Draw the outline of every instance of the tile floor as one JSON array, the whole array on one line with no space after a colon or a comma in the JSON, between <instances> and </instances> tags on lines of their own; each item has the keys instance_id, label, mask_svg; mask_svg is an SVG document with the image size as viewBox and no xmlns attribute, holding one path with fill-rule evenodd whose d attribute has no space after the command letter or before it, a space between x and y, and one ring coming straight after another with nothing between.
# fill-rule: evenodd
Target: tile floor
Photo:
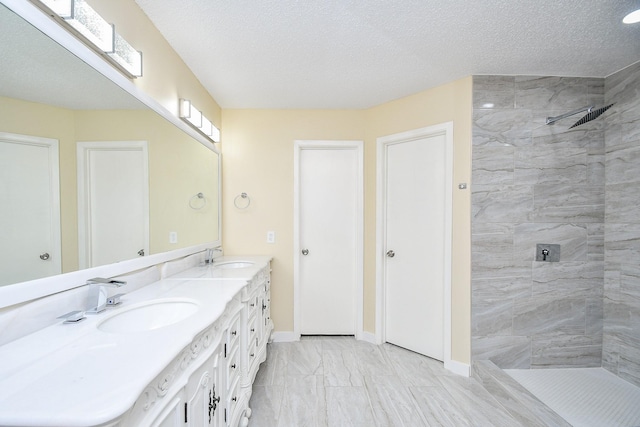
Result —
<instances>
[{"instance_id":1,"label":"tile floor","mask_svg":"<svg viewBox=\"0 0 640 427\"><path fill-rule=\"evenodd\" d=\"M412 426L521 426L475 379L462 377L445 370L442 363L389 344L378 346L356 340L351 337L304 337L299 343L269 343L267 360L262 364L255 380L250 405L253 411L249 426L256 427Z\"/></svg>"}]
</instances>

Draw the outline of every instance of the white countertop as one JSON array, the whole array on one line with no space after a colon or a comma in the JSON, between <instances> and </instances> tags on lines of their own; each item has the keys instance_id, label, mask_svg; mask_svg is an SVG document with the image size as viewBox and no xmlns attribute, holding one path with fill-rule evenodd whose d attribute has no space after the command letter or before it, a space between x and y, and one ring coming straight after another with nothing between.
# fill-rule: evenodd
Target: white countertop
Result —
<instances>
[{"instance_id":1,"label":"white countertop","mask_svg":"<svg viewBox=\"0 0 640 427\"><path fill-rule=\"evenodd\" d=\"M223 313L227 305L257 272L269 262L269 257L241 257L255 262L254 267L239 269L217 269L213 266L194 267L123 296L121 304L96 315L87 315L87 319L75 324L59 323L0 347L0 426L90 426L108 422L118 418L130 409L148 384L201 332L214 323ZM164 298L183 298L195 301L200 307L196 313L177 323L153 330L133 333L108 333L97 330L97 324L118 311L137 303ZM225 257L217 262L239 259L239 257ZM224 271L218 278L216 270Z\"/></svg>"}]
</instances>

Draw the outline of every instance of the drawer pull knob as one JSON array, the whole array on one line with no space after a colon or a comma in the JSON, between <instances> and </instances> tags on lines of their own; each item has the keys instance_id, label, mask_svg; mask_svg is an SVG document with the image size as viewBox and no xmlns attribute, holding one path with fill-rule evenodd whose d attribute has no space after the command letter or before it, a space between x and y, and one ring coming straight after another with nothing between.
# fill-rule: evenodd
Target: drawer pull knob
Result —
<instances>
[{"instance_id":1,"label":"drawer pull knob","mask_svg":"<svg viewBox=\"0 0 640 427\"><path fill-rule=\"evenodd\" d=\"M236 369L236 364L232 364L231 367L232 369Z\"/></svg>"},{"instance_id":2,"label":"drawer pull knob","mask_svg":"<svg viewBox=\"0 0 640 427\"><path fill-rule=\"evenodd\" d=\"M236 334L237 336L237 330L236 332L235 330L231 332L231 335L235 336Z\"/></svg>"}]
</instances>

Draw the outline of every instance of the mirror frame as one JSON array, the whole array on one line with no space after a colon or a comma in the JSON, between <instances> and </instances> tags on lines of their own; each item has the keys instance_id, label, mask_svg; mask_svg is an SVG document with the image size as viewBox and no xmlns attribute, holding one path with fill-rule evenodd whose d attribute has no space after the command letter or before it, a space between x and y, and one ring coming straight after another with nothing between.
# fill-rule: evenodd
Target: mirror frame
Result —
<instances>
[{"instance_id":1,"label":"mirror frame","mask_svg":"<svg viewBox=\"0 0 640 427\"><path fill-rule=\"evenodd\" d=\"M3 5L84 62L152 110L216 154L218 158L218 240L193 246L121 262L13 284L0 287L0 309L85 285L88 279L94 277L111 277L142 269L174 259L190 255L221 244L221 153L209 140L193 129L149 95L142 91L131 81L86 45L63 28L35 5L26 0L0 0Z\"/></svg>"}]
</instances>

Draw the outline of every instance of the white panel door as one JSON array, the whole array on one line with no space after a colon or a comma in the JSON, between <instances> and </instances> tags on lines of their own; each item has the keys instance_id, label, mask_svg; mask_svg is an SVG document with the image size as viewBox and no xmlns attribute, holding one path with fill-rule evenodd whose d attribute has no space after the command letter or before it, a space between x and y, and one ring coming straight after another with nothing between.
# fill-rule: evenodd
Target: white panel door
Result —
<instances>
[{"instance_id":1,"label":"white panel door","mask_svg":"<svg viewBox=\"0 0 640 427\"><path fill-rule=\"evenodd\" d=\"M357 298L363 297L358 292L361 266L358 260L360 256L361 234L358 229L361 215L361 180L359 176L360 151L353 149L327 148L310 148L299 150L299 218L299 259L299 334L317 334L355 335L357 325Z\"/></svg>"},{"instance_id":2,"label":"white panel door","mask_svg":"<svg viewBox=\"0 0 640 427\"><path fill-rule=\"evenodd\" d=\"M2 228L2 238L0 244L0 285L8 284L45 277L61 273L60 219L58 160L58 140L4 133L0 133L0 224Z\"/></svg>"},{"instance_id":3,"label":"white panel door","mask_svg":"<svg viewBox=\"0 0 640 427\"><path fill-rule=\"evenodd\" d=\"M444 354L444 308L446 196L446 139L444 134L432 136L390 144L386 148L386 208L385 287L386 291L385 322L386 341L442 361Z\"/></svg>"},{"instance_id":4,"label":"white panel door","mask_svg":"<svg viewBox=\"0 0 640 427\"><path fill-rule=\"evenodd\" d=\"M148 183L146 142L100 142L98 143L78 143L78 160L80 267L85 268L109 264L148 254L149 227L148 210Z\"/></svg>"}]
</instances>

